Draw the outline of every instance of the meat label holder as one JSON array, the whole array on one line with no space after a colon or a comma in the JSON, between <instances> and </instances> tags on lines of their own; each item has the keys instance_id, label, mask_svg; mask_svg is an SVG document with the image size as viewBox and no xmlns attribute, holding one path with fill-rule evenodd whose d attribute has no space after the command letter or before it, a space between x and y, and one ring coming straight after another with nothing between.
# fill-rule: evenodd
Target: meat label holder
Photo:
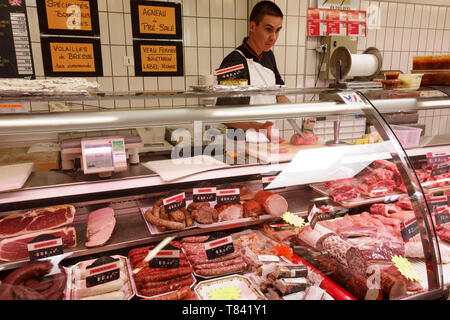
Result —
<instances>
[{"instance_id":1,"label":"meat label holder","mask_svg":"<svg viewBox=\"0 0 450 320\"><path fill-rule=\"evenodd\" d=\"M166 212L171 212L177 210L186 206L186 197L184 192L171 196L163 199L163 204Z\"/></svg>"},{"instance_id":2,"label":"meat label holder","mask_svg":"<svg viewBox=\"0 0 450 320\"><path fill-rule=\"evenodd\" d=\"M180 265L180 249L168 244L165 248L158 252L154 258L153 259L149 261L149 267L152 268L167 268L165 269L178 268Z\"/></svg>"},{"instance_id":3,"label":"meat label holder","mask_svg":"<svg viewBox=\"0 0 450 320\"><path fill-rule=\"evenodd\" d=\"M446 207L442 207L437 209L435 213L435 217L436 225L439 227L446 224L450 223L450 215L449 208L448 206Z\"/></svg>"},{"instance_id":4,"label":"meat label holder","mask_svg":"<svg viewBox=\"0 0 450 320\"><path fill-rule=\"evenodd\" d=\"M278 171L270 171L272 172L263 173L261 174L261 178L263 189L264 191L268 185L269 186L271 182L275 180L275 178L282 172ZM271 189L271 191L283 189L286 189L284 188L278 188L274 189Z\"/></svg>"},{"instance_id":5,"label":"meat label holder","mask_svg":"<svg viewBox=\"0 0 450 320\"><path fill-rule=\"evenodd\" d=\"M406 220L400 224L400 229L402 237L405 243L407 242L414 237L419 234L419 229L417 221L415 217L410 219Z\"/></svg>"},{"instance_id":6,"label":"meat label holder","mask_svg":"<svg viewBox=\"0 0 450 320\"><path fill-rule=\"evenodd\" d=\"M87 273L86 280L86 286L87 288L95 286L116 280L120 278L120 268L119 263L120 259L115 259L111 257L101 257L93 262L91 265L86 268Z\"/></svg>"},{"instance_id":7,"label":"meat label holder","mask_svg":"<svg viewBox=\"0 0 450 320\"><path fill-rule=\"evenodd\" d=\"M208 260L215 259L234 252L235 251L232 236L227 236L222 232L216 232L211 235L204 243L206 253Z\"/></svg>"},{"instance_id":8,"label":"meat label holder","mask_svg":"<svg viewBox=\"0 0 450 320\"><path fill-rule=\"evenodd\" d=\"M27 245L30 261L34 262L42 259L63 254L63 243L61 238L50 234L46 234L35 237L31 242L30 241Z\"/></svg>"},{"instance_id":9,"label":"meat label holder","mask_svg":"<svg viewBox=\"0 0 450 320\"><path fill-rule=\"evenodd\" d=\"M193 202L212 202L216 201L216 191L217 193L216 186L215 188L212 184L206 183L202 183L201 185L195 188L193 188Z\"/></svg>"},{"instance_id":10,"label":"meat label holder","mask_svg":"<svg viewBox=\"0 0 450 320\"><path fill-rule=\"evenodd\" d=\"M216 189L216 196L217 204L220 205L238 203L240 203L240 192L239 188L233 187L228 188L228 186L226 187L221 187Z\"/></svg>"}]
</instances>

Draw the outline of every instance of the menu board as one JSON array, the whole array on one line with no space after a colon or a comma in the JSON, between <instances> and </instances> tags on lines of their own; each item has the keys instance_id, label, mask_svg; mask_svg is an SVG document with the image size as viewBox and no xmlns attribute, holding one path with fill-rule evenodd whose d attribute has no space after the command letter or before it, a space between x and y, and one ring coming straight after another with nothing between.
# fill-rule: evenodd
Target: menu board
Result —
<instances>
[{"instance_id":1,"label":"menu board","mask_svg":"<svg viewBox=\"0 0 450 320\"><path fill-rule=\"evenodd\" d=\"M15 78L34 77L34 70L29 32L26 11L25 2L21 0L0 0L0 78Z\"/></svg>"},{"instance_id":2,"label":"menu board","mask_svg":"<svg viewBox=\"0 0 450 320\"><path fill-rule=\"evenodd\" d=\"M79 77L95 77L103 75L101 56L100 39L74 38L63 37L65 38L48 37L50 38L41 38L41 42L43 55L44 69L46 76Z\"/></svg>"},{"instance_id":3,"label":"menu board","mask_svg":"<svg viewBox=\"0 0 450 320\"><path fill-rule=\"evenodd\" d=\"M135 67L135 72L136 76L183 76L183 58L182 43L173 41L139 41L135 40L134 43Z\"/></svg>"},{"instance_id":4,"label":"menu board","mask_svg":"<svg viewBox=\"0 0 450 320\"><path fill-rule=\"evenodd\" d=\"M36 2L37 6L41 33L47 34L68 35L99 36L99 25L97 1L89 0L37 0Z\"/></svg>"},{"instance_id":5,"label":"menu board","mask_svg":"<svg viewBox=\"0 0 450 320\"><path fill-rule=\"evenodd\" d=\"M353 36L362 37L367 35L367 25L366 18L367 16L366 11L348 10L335 10L331 9L309 8L308 10L307 25L307 36Z\"/></svg>"},{"instance_id":6,"label":"menu board","mask_svg":"<svg viewBox=\"0 0 450 320\"><path fill-rule=\"evenodd\" d=\"M131 1L131 11L133 35L134 38L160 39L182 39L181 8L181 4L170 2L146 1Z\"/></svg>"}]
</instances>

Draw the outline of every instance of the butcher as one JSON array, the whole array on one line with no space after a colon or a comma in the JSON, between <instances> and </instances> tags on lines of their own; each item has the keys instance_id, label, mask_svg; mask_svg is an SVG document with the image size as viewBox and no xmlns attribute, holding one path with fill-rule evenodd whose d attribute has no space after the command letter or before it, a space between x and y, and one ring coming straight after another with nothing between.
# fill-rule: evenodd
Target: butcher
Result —
<instances>
[{"instance_id":1,"label":"butcher","mask_svg":"<svg viewBox=\"0 0 450 320\"><path fill-rule=\"evenodd\" d=\"M243 39L243 43L223 59L220 69L242 64L244 65L244 69L238 78L247 79L249 85L265 86L284 85L284 82L278 70L274 54L271 49L275 44L282 28L283 18L283 14L280 8L272 1L261 1L254 6L251 13L249 23L249 35ZM230 101L230 98L218 99L217 105L232 104L264 104L289 103L290 101L284 96L259 95L245 98L238 101ZM226 125L231 128L244 130L253 129L257 131L263 129L267 130L267 137L271 142L280 143L285 140L272 132L273 123L269 121L264 123L258 122L249 122L227 123Z\"/></svg>"}]
</instances>

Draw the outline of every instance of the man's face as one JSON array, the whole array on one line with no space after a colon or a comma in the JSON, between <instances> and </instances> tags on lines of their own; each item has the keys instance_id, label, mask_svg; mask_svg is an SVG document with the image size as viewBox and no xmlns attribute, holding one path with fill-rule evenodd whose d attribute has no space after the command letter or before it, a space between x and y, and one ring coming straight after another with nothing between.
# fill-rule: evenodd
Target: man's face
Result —
<instances>
[{"instance_id":1,"label":"man's face","mask_svg":"<svg viewBox=\"0 0 450 320\"><path fill-rule=\"evenodd\" d=\"M283 18L269 15L265 15L258 25L253 21L250 22L249 29L250 31L248 36L252 38L253 43L257 46L256 50L269 51L273 47L278 39L279 33L282 27L282 19Z\"/></svg>"}]
</instances>

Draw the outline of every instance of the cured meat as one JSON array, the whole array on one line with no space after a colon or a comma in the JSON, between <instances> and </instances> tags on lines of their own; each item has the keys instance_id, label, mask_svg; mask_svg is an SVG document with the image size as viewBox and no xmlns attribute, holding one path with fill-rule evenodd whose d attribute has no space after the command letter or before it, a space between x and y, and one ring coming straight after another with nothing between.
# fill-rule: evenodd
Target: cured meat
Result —
<instances>
[{"instance_id":1,"label":"cured meat","mask_svg":"<svg viewBox=\"0 0 450 320\"><path fill-rule=\"evenodd\" d=\"M340 237L336 235L332 235L325 238L322 243L323 249L334 258L338 260L342 264L348 267L358 273L364 275L366 272L367 266L367 262L360 250L353 246L349 243Z\"/></svg>"},{"instance_id":2,"label":"cured meat","mask_svg":"<svg viewBox=\"0 0 450 320\"><path fill-rule=\"evenodd\" d=\"M287 280L285 279L279 279L273 282L273 286L277 289L279 290L282 295L285 295L301 291L303 291L308 287L306 278L295 278L295 281L292 281L292 279Z\"/></svg>"},{"instance_id":3,"label":"cured meat","mask_svg":"<svg viewBox=\"0 0 450 320\"><path fill-rule=\"evenodd\" d=\"M215 209L217 210L219 216L218 219L219 222L234 220L238 219L243 218L243 206L240 204L227 204L223 205L216 205Z\"/></svg>"},{"instance_id":4,"label":"cured meat","mask_svg":"<svg viewBox=\"0 0 450 320\"><path fill-rule=\"evenodd\" d=\"M239 255L239 257L232 259L219 262L208 263L198 264L195 265L196 270L199 269L212 269L221 268L233 265L239 264L244 262L244 260Z\"/></svg>"},{"instance_id":5,"label":"cured meat","mask_svg":"<svg viewBox=\"0 0 450 320\"><path fill-rule=\"evenodd\" d=\"M288 204L285 198L278 194L270 191L259 190L255 195L255 199L263 208L265 212L271 215L279 217L286 213L288 209Z\"/></svg>"},{"instance_id":6,"label":"cured meat","mask_svg":"<svg viewBox=\"0 0 450 320\"><path fill-rule=\"evenodd\" d=\"M303 132L303 136L304 135L306 139L304 139L297 133L294 134L290 139L290 143L293 145L312 145L317 143L318 142L318 138L312 133L310 132Z\"/></svg>"},{"instance_id":7,"label":"cured meat","mask_svg":"<svg viewBox=\"0 0 450 320\"><path fill-rule=\"evenodd\" d=\"M410 242L412 241L405 243L405 255L406 257L415 258L424 258L424 255L423 246L421 242ZM445 264L446 264L450 263L450 246L445 243L441 242L439 242L439 247L441 258L441 262Z\"/></svg>"},{"instance_id":8,"label":"cured meat","mask_svg":"<svg viewBox=\"0 0 450 320\"><path fill-rule=\"evenodd\" d=\"M255 200L252 200L244 202L243 206L244 210L244 217L251 217L257 219L259 216L264 214L264 212L262 206Z\"/></svg>"},{"instance_id":9,"label":"cured meat","mask_svg":"<svg viewBox=\"0 0 450 320\"><path fill-rule=\"evenodd\" d=\"M352 225L350 226L340 227L336 229L337 234L344 238L365 237L376 237L378 228L374 226L360 226Z\"/></svg>"},{"instance_id":10,"label":"cured meat","mask_svg":"<svg viewBox=\"0 0 450 320\"><path fill-rule=\"evenodd\" d=\"M357 299L364 300L375 300L379 299L381 295L379 289L368 288L367 284L368 282L366 277L346 267L340 263L335 259L331 257L323 255L318 255L316 258L324 268L326 268L329 272L329 277L335 281L354 295Z\"/></svg>"},{"instance_id":11,"label":"cured meat","mask_svg":"<svg viewBox=\"0 0 450 320\"><path fill-rule=\"evenodd\" d=\"M285 230L281 229L282 230L276 230L275 228L268 224L264 224L262 228L262 231L270 238L278 242L282 243L289 244L291 239L296 237L298 233L298 229L297 228Z\"/></svg>"},{"instance_id":12,"label":"cured meat","mask_svg":"<svg viewBox=\"0 0 450 320\"><path fill-rule=\"evenodd\" d=\"M314 229L309 225L301 229L297 236L297 239L311 247L319 251L323 249L322 243L326 238L330 236L335 235L332 231L324 227L317 223Z\"/></svg>"},{"instance_id":13,"label":"cured meat","mask_svg":"<svg viewBox=\"0 0 450 320\"><path fill-rule=\"evenodd\" d=\"M23 235L16 237L4 239L0 242L0 260L9 261L14 261L24 259L29 257L28 253L27 244L31 241L38 236L45 234L49 234L63 238L62 239L64 249L65 248L72 247L76 247L77 243L76 232L74 227L65 227L57 229L49 230Z\"/></svg>"},{"instance_id":14,"label":"cured meat","mask_svg":"<svg viewBox=\"0 0 450 320\"><path fill-rule=\"evenodd\" d=\"M372 262L390 262L393 255L405 256L405 248L403 242L393 240L389 239L380 239L368 237L360 237L358 238L348 239L348 242L360 250L360 251L367 261Z\"/></svg>"},{"instance_id":15,"label":"cured meat","mask_svg":"<svg viewBox=\"0 0 450 320\"><path fill-rule=\"evenodd\" d=\"M420 291L424 289L418 281L412 281L405 278L395 266L392 265L388 267L382 267L382 272L385 272L389 274L399 281L402 281L406 283L406 290L409 291Z\"/></svg>"},{"instance_id":16,"label":"cured meat","mask_svg":"<svg viewBox=\"0 0 450 320\"><path fill-rule=\"evenodd\" d=\"M76 211L74 206L70 205L59 205L50 207L32 210L23 214L12 214L7 216L0 220L0 238L17 236L20 235L63 226L72 223Z\"/></svg>"},{"instance_id":17,"label":"cured meat","mask_svg":"<svg viewBox=\"0 0 450 320\"><path fill-rule=\"evenodd\" d=\"M204 224L210 224L218 221L218 213L216 209L212 208L211 207L209 203L210 202L193 202L187 207L188 212L190 212L193 219L198 222Z\"/></svg>"},{"instance_id":18,"label":"cured meat","mask_svg":"<svg viewBox=\"0 0 450 320\"><path fill-rule=\"evenodd\" d=\"M249 201L254 199L254 193L248 188L244 186L239 188L240 190L240 200L243 201Z\"/></svg>"},{"instance_id":19,"label":"cured meat","mask_svg":"<svg viewBox=\"0 0 450 320\"><path fill-rule=\"evenodd\" d=\"M201 276L214 276L243 271L246 269L246 265L245 261L240 263L231 265L218 268L208 269L195 269L196 274L200 275Z\"/></svg>"},{"instance_id":20,"label":"cured meat","mask_svg":"<svg viewBox=\"0 0 450 320\"><path fill-rule=\"evenodd\" d=\"M109 207L94 211L89 214L87 226L87 232L86 236L88 240L85 244L86 247L95 247L104 245L108 241L111 236L116 224L116 220L114 216L114 210Z\"/></svg>"}]
</instances>

